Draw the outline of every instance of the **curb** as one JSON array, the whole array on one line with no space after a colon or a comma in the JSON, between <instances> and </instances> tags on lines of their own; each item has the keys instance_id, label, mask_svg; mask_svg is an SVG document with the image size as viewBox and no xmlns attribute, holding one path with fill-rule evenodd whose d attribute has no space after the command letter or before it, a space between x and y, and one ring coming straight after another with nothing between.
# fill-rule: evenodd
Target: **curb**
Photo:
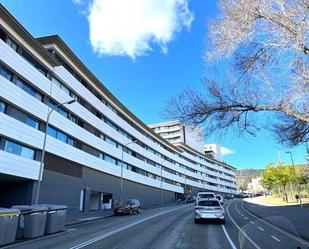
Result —
<instances>
[{"instance_id":1,"label":"curb","mask_svg":"<svg viewBox=\"0 0 309 249\"><path fill-rule=\"evenodd\" d=\"M95 221L105 219L103 218L108 218L113 216L115 215L112 214L108 215L99 217L89 220L80 221L76 221L65 224L65 227L69 227L75 225L87 223Z\"/></svg>"},{"instance_id":2,"label":"curb","mask_svg":"<svg viewBox=\"0 0 309 249\"><path fill-rule=\"evenodd\" d=\"M246 204L242 205L244 209L245 209L251 214L263 220L264 220L265 217L262 216L246 207ZM276 224L272 222L267 220L268 224L269 223L275 227L282 230L287 233L293 236L295 236L295 235L291 233L291 232L284 228L279 226ZM301 235L297 233L298 237L305 241L305 242L309 243L309 236L308 238ZM246 203L248 203L247 201Z\"/></svg>"}]
</instances>

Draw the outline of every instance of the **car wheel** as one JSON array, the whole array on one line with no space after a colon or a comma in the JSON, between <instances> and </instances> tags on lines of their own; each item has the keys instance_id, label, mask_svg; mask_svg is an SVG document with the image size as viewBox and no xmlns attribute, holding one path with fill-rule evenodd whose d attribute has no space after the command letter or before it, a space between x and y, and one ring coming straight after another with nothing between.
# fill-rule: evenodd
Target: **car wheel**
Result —
<instances>
[{"instance_id":1,"label":"car wheel","mask_svg":"<svg viewBox=\"0 0 309 249\"><path fill-rule=\"evenodd\" d=\"M199 220L198 219L194 219L194 223L197 224L199 223Z\"/></svg>"},{"instance_id":2,"label":"car wheel","mask_svg":"<svg viewBox=\"0 0 309 249\"><path fill-rule=\"evenodd\" d=\"M133 209L130 209L129 214L132 215L133 213Z\"/></svg>"},{"instance_id":3,"label":"car wheel","mask_svg":"<svg viewBox=\"0 0 309 249\"><path fill-rule=\"evenodd\" d=\"M221 224L225 224L225 219L223 219L222 221L221 219Z\"/></svg>"},{"instance_id":4,"label":"car wheel","mask_svg":"<svg viewBox=\"0 0 309 249\"><path fill-rule=\"evenodd\" d=\"M137 210L137 213L140 213L141 211L141 209L139 207Z\"/></svg>"},{"instance_id":5,"label":"car wheel","mask_svg":"<svg viewBox=\"0 0 309 249\"><path fill-rule=\"evenodd\" d=\"M118 213L116 212L114 212L114 216L118 216Z\"/></svg>"}]
</instances>

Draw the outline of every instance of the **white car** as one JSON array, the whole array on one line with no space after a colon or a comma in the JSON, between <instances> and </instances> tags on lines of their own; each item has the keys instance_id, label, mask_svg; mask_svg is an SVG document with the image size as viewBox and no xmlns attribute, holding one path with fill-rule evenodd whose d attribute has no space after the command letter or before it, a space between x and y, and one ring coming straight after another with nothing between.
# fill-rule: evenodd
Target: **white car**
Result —
<instances>
[{"instance_id":1,"label":"white car","mask_svg":"<svg viewBox=\"0 0 309 249\"><path fill-rule=\"evenodd\" d=\"M217 199L198 199L196 207L195 205L194 214L194 219L195 223L197 223L202 220L218 220L222 222L220 223L225 223L225 218L224 209L220 203Z\"/></svg>"},{"instance_id":2,"label":"white car","mask_svg":"<svg viewBox=\"0 0 309 249\"><path fill-rule=\"evenodd\" d=\"M215 194L212 192L199 192L197 195L197 196L196 200L198 201L200 199L216 199Z\"/></svg>"}]
</instances>

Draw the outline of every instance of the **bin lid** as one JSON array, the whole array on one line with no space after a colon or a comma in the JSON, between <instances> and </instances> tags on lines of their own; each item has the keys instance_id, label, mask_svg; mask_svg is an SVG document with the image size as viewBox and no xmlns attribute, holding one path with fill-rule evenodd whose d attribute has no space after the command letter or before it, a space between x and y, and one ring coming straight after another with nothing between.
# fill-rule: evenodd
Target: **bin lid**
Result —
<instances>
[{"instance_id":1,"label":"bin lid","mask_svg":"<svg viewBox=\"0 0 309 249\"><path fill-rule=\"evenodd\" d=\"M9 215L9 216L14 215L19 215L20 213L21 212L17 209L9 208L0 208L0 217L3 217Z\"/></svg>"},{"instance_id":2,"label":"bin lid","mask_svg":"<svg viewBox=\"0 0 309 249\"><path fill-rule=\"evenodd\" d=\"M47 211L48 209L47 207L38 205L16 205L11 207L19 210L22 212L38 212Z\"/></svg>"},{"instance_id":3,"label":"bin lid","mask_svg":"<svg viewBox=\"0 0 309 249\"><path fill-rule=\"evenodd\" d=\"M17 209L21 211L21 212L26 211L31 211L31 206L29 205L16 205L11 207L14 209Z\"/></svg>"},{"instance_id":4,"label":"bin lid","mask_svg":"<svg viewBox=\"0 0 309 249\"><path fill-rule=\"evenodd\" d=\"M68 207L65 205L48 204L47 204L40 204L36 206L42 206L48 208L49 211L56 210L66 210Z\"/></svg>"}]
</instances>

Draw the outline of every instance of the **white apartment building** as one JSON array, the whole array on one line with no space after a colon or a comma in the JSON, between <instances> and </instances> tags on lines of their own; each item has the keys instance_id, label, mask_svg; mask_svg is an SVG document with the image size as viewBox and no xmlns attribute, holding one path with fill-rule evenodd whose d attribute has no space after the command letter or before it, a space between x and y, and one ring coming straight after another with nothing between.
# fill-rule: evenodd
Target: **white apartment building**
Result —
<instances>
[{"instance_id":1,"label":"white apartment building","mask_svg":"<svg viewBox=\"0 0 309 249\"><path fill-rule=\"evenodd\" d=\"M222 155L221 146L217 144L206 144L204 145L205 153L205 154L210 156L218 160L221 160L222 159Z\"/></svg>"},{"instance_id":2,"label":"white apartment building","mask_svg":"<svg viewBox=\"0 0 309 249\"><path fill-rule=\"evenodd\" d=\"M35 38L0 4L0 206L6 207L17 204L33 204L38 183L44 136L47 132L46 149L39 202L46 203L65 204L73 211L84 211L110 208L112 203L120 199L120 190L121 174L123 178L123 198L138 198L143 206L173 202L182 197L189 187L193 194L204 189L225 194L236 194L235 167L208 158L184 144L183 148L175 146L158 135L131 112L112 94L78 58L58 35L39 38ZM47 130L47 116L52 109L49 125ZM77 102L70 104L61 104L73 100Z\"/></svg>"},{"instance_id":3,"label":"white apartment building","mask_svg":"<svg viewBox=\"0 0 309 249\"><path fill-rule=\"evenodd\" d=\"M204 153L204 143L203 139L202 130L201 128L195 127L194 128L187 125L183 125L180 121L167 121L169 122L164 122L148 125L151 129L169 142L177 146L179 144L184 144L196 150L201 153Z\"/></svg>"}]
</instances>

